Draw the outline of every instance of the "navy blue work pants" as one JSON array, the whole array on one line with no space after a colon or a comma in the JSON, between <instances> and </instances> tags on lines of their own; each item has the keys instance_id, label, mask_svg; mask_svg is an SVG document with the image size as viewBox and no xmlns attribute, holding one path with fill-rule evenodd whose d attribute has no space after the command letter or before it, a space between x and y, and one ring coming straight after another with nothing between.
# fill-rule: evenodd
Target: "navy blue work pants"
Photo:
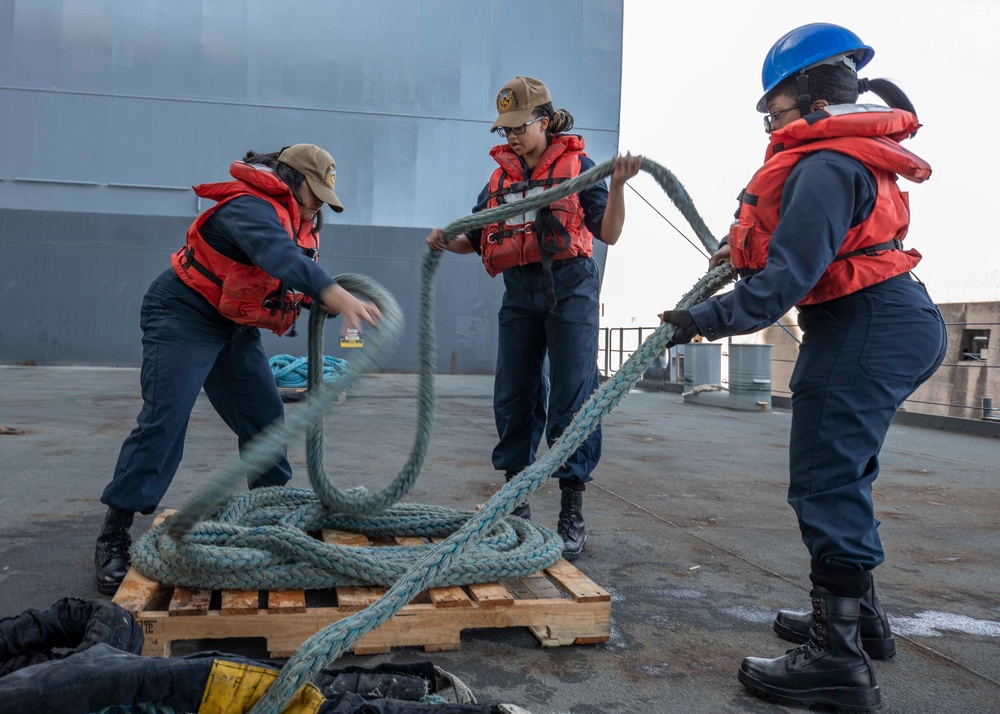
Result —
<instances>
[{"instance_id":1,"label":"navy blue work pants","mask_svg":"<svg viewBox=\"0 0 1000 714\"><path fill-rule=\"evenodd\" d=\"M128 511L152 514L170 485L180 463L190 414L202 387L214 408L238 437L240 451L261 430L283 416L283 406L257 328L238 325L220 315L204 298L192 291L169 269L154 281L144 297L141 313L143 355L140 376L143 406L137 418L137 426L124 441L112 479L101 497L102 504ZM291 477L291 467L284 456L266 472L251 477L250 488L285 484Z\"/></svg>"},{"instance_id":2,"label":"navy blue work pants","mask_svg":"<svg viewBox=\"0 0 1000 714\"><path fill-rule=\"evenodd\" d=\"M499 441L491 454L494 469L517 472L534 462L543 431L550 446L559 438L577 411L599 385L597 354L599 323L599 269L592 258L556 262L553 268L557 304L552 314L546 316L546 295L541 264L516 267L503 272L506 290L499 313L499 336L494 395L494 409ZM601 456L601 429L599 425L553 476L578 486L587 483ZM549 360L549 378L544 374L543 365L547 352Z\"/></svg>"},{"instance_id":3,"label":"navy blue work pants","mask_svg":"<svg viewBox=\"0 0 1000 714\"><path fill-rule=\"evenodd\" d=\"M906 273L842 298L800 308L799 323L804 335L790 385L793 394L788 501L797 514L802 538L812 558L835 567L870 570L884 561L884 555L873 510L872 484L879 472L879 452L896 411L918 386L931 376L943 360L947 344L943 319L923 286Z\"/></svg>"}]
</instances>

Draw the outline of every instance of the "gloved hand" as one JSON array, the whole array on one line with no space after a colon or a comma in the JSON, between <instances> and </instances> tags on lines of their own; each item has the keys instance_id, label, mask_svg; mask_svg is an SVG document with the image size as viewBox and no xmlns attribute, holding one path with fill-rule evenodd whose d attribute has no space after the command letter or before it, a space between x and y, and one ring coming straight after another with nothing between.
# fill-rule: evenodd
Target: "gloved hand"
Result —
<instances>
[{"instance_id":1,"label":"gloved hand","mask_svg":"<svg viewBox=\"0 0 1000 714\"><path fill-rule=\"evenodd\" d=\"M691 317L690 312L686 310L664 311L659 316L663 323L669 322L673 324L676 329L673 336L667 344L665 348L669 348L679 344L687 344L699 333L699 329Z\"/></svg>"}]
</instances>

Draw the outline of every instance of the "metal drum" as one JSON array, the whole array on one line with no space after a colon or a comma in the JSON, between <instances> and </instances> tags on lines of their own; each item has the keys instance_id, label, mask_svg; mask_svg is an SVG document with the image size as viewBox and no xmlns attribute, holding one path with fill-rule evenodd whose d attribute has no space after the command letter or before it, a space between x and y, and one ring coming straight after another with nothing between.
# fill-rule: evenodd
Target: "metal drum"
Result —
<instances>
[{"instance_id":1,"label":"metal drum","mask_svg":"<svg viewBox=\"0 0 1000 714\"><path fill-rule=\"evenodd\" d=\"M733 409L767 412L771 410L771 345L747 344L730 344L729 349L729 382L730 402L728 406Z\"/></svg>"},{"instance_id":2,"label":"metal drum","mask_svg":"<svg viewBox=\"0 0 1000 714\"><path fill-rule=\"evenodd\" d=\"M685 345L684 362L684 379L685 391L689 391L694 387L702 385L718 385L721 381L721 344L701 343L693 342Z\"/></svg>"}]
</instances>

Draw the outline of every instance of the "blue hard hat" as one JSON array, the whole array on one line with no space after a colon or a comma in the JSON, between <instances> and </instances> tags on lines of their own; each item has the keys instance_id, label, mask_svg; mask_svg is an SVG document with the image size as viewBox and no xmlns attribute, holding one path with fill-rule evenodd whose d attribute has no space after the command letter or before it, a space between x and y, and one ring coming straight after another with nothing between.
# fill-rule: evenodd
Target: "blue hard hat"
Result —
<instances>
[{"instance_id":1,"label":"blue hard hat","mask_svg":"<svg viewBox=\"0 0 1000 714\"><path fill-rule=\"evenodd\" d=\"M863 43L857 35L843 27L827 23L812 23L797 28L782 36L771 48L765 58L762 69L762 82L764 94L757 105L757 110L766 114L766 95L783 80L801 70L821 63L826 59L843 55L852 56L856 71L868 63L874 55L874 49Z\"/></svg>"}]
</instances>

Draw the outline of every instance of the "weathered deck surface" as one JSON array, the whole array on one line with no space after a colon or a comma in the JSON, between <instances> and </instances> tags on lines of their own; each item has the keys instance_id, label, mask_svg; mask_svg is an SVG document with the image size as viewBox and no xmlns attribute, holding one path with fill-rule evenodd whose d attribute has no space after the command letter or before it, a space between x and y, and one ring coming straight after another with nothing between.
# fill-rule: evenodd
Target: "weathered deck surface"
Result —
<instances>
[{"instance_id":1,"label":"weathered deck surface","mask_svg":"<svg viewBox=\"0 0 1000 714\"><path fill-rule=\"evenodd\" d=\"M372 656L343 658L342 664L429 659L464 679L481 698L514 701L537 714L619 712L793 712L748 696L734 675L743 655L780 655L788 645L771 633L770 620L776 607L808 605L807 558L792 513L784 501L789 413L745 413L683 403L677 394L635 392L605 421L604 458L584 501L590 541L577 566L612 595L611 639L606 643L543 649L525 627L463 632L460 651L429 653L415 647ZM1000 441L896 424L887 438L876 492L888 562L876 572L882 598L896 626L899 655L876 666L887 713L995 712L1000 696L1000 576L995 556L1000 547ZM137 369L0 367L0 423L24 429L23 436L0 436L0 618L47 606L63 596L100 597L91 583L93 543L104 512L98 500L139 407ZM492 495L502 479L488 466L495 435L491 407L492 377L441 376L432 451L411 500L471 509ZM342 474L341 485L382 486L402 465L413 438L415 376L383 375L365 379L327 418L328 472ZM179 508L202 480L235 455L235 440L204 398L193 414L182 468L162 506ZM531 503L534 519L554 527L559 493L552 483L541 488ZM263 657L259 642L227 639L221 648ZM296 485L305 485L304 446L291 444ZM152 517L138 517L133 534L145 532Z\"/></svg>"}]
</instances>

